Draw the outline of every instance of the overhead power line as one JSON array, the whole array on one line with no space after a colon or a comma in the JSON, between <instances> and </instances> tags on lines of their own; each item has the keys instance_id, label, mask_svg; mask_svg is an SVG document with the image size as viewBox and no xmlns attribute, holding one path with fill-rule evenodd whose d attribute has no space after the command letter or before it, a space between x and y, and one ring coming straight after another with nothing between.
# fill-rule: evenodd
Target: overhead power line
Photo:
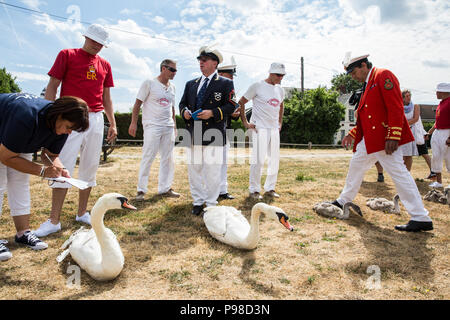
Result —
<instances>
[{"instance_id":1,"label":"overhead power line","mask_svg":"<svg viewBox=\"0 0 450 320\"><path fill-rule=\"evenodd\" d=\"M191 46L198 46L198 44L189 42L162 37L152 35L145 33L141 33L125 30L119 28L105 27L107 29L114 31L121 32L134 35L139 36L151 38L157 40L165 41L179 44ZM1 4L17 9L25 13L33 14L46 15L53 18L64 21L72 20L70 18L46 12L36 10L0 1L0 5ZM279 61L288 64L301 65L301 62L292 61L284 60L281 61L277 58L266 57L247 53L235 51L227 50L221 50L223 51L232 54L254 58L266 60L271 61ZM337 72L333 69L324 67L305 62L305 64L332 72L333 73ZM78 22L85 25L93 24L91 22L79 20Z\"/></svg>"},{"instance_id":2,"label":"overhead power line","mask_svg":"<svg viewBox=\"0 0 450 320\"><path fill-rule=\"evenodd\" d=\"M221 49L221 51L237 55L270 61L278 61L287 64L302 66L302 64L321 69L328 71L334 74L339 73L338 71L326 67L313 64L302 61L298 62L293 61L281 60L278 58L274 58L255 55L236 51L232 51L224 49ZM122 29L109 27L104 28L114 31L150 38L157 40L165 41L189 46L198 46L198 44L184 41L171 39L163 37L156 36L145 33L140 33ZM57 19L64 21L73 20L70 18L50 13L32 9L0 1L0 4L16 9L24 13L44 15ZM420 93L424 94L429 94L433 92L430 92L410 88L410 90ZM92 22L83 21L79 20L78 22L85 25L91 25Z\"/></svg>"}]
</instances>

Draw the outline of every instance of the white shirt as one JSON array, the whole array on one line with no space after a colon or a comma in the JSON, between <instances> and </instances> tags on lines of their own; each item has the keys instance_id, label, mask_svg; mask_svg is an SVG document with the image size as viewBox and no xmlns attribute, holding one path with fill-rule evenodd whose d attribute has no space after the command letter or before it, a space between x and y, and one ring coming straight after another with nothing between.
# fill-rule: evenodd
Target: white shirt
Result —
<instances>
[{"instance_id":1,"label":"white shirt","mask_svg":"<svg viewBox=\"0 0 450 320\"><path fill-rule=\"evenodd\" d=\"M203 74L200 82L200 83L197 90L197 94L198 94L200 90L203 85L206 78L210 79L208 80L207 87L210 85L212 79L217 75L217 71L216 71L210 75L211 76L205 77Z\"/></svg>"},{"instance_id":2,"label":"white shirt","mask_svg":"<svg viewBox=\"0 0 450 320\"><path fill-rule=\"evenodd\" d=\"M174 125L172 109L174 107L175 97L175 86L169 82L169 86L167 87L158 80L158 77L151 80L147 80L143 82L137 95L137 99L143 102L142 109L142 121L143 125L150 124L160 126L169 126L173 127Z\"/></svg>"},{"instance_id":3,"label":"white shirt","mask_svg":"<svg viewBox=\"0 0 450 320\"><path fill-rule=\"evenodd\" d=\"M258 128L279 128L279 117L280 107L283 102L285 96L284 91L280 85L272 85L263 80L252 85L243 96L248 100L253 99L253 105L251 118L250 122L254 124Z\"/></svg>"}]
</instances>

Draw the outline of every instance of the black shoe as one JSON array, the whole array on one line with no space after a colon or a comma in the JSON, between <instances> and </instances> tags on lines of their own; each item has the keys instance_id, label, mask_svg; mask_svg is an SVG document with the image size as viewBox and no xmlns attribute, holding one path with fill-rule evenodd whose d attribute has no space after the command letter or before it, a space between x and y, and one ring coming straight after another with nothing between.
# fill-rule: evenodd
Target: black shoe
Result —
<instances>
[{"instance_id":1,"label":"black shoe","mask_svg":"<svg viewBox=\"0 0 450 320\"><path fill-rule=\"evenodd\" d=\"M6 240L0 240L0 261L5 261L11 258L12 256L11 251L10 253L9 249L4 245L8 243L7 242Z\"/></svg>"},{"instance_id":2,"label":"black shoe","mask_svg":"<svg viewBox=\"0 0 450 320\"><path fill-rule=\"evenodd\" d=\"M334 205L340 208L341 209L343 209L343 206L336 200L335 199L332 203L332 205Z\"/></svg>"},{"instance_id":3,"label":"black shoe","mask_svg":"<svg viewBox=\"0 0 450 320\"><path fill-rule=\"evenodd\" d=\"M431 170L429 176L425 179L427 179L431 180L436 178L437 174L432 171Z\"/></svg>"},{"instance_id":4,"label":"black shoe","mask_svg":"<svg viewBox=\"0 0 450 320\"><path fill-rule=\"evenodd\" d=\"M37 237L30 231L26 231L21 237L15 236L15 242L19 244L23 244L29 247L34 250L43 250L48 248L48 244L44 242Z\"/></svg>"},{"instance_id":5,"label":"black shoe","mask_svg":"<svg viewBox=\"0 0 450 320\"><path fill-rule=\"evenodd\" d=\"M395 229L401 231L413 232L424 231L429 231L433 230L433 226L432 222L422 222L410 220L406 225L399 225L395 226Z\"/></svg>"},{"instance_id":6,"label":"black shoe","mask_svg":"<svg viewBox=\"0 0 450 320\"><path fill-rule=\"evenodd\" d=\"M199 206L194 205L192 210L192 214L197 215L195 216L199 216L203 211L203 205L197 205Z\"/></svg>"},{"instance_id":7,"label":"black shoe","mask_svg":"<svg viewBox=\"0 0 450 320\"><path fill-rule=\"evenodd\" d=\"M218 198L219 201L219 199L226 200L231 200L236 198L232 196L228 193L224 193L226 194L220 194Z\"/></svg>"},{"instance_id":8,"label":"black shoe","mask_svg":"<svg viewBox=\"0 0 450 320\"><path fill-rule=\"evenodd\" d=\"M384 176L381 172L379 175L378 173L378 177L377 182L384 182Z\"/></svg>"}]
</instances>

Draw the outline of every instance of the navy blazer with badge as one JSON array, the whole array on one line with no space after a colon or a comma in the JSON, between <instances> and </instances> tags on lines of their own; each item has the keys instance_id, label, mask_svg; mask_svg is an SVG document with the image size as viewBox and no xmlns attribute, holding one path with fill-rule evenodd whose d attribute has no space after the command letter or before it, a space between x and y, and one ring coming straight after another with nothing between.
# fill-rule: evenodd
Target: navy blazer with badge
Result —
<instances>
[{"instance_id":1,"label":"navy blazer with badge","mask_svg":"<svg viewBox=\"0 0 450 320\"><path fill-rule=\"evenodd\" d=\"M191 135L192 141L195 144L200 141L202 145L208 145L212 143L222 146L226 143L225 127L227 118L233 113L236 107L236 102L234 102L234 86L231 80L216 74L212 79L207 88L202 105L199 107L203 110L212 110L214 116L206 120L194 120L192 119L186 120L184 116L184 111L188 110L192 113L196 111L196 101L198 88L202 77L188 81L186 84L184 92L179 104L180 115L184 120L187 128ZM203 137L207 129L218 129L222 134L222 141L204 140ZM201 139L197 136L194 140L194 123L202 124L202 135Z\"/></svg>"}]
</instances>

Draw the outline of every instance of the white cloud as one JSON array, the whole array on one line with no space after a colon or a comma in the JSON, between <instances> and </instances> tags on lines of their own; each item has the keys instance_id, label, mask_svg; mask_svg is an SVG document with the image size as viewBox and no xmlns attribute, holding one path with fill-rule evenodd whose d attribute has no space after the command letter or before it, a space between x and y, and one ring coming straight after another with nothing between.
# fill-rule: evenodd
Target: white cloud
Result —
<instances>
[{"instance_id":1,"label":"white cloud","mask_svg":"<svg viewBox=\"0 0 450 320\"><path fill-rule=\"evenodd\" d=\"M10 71L11 75L12 75L18 79L15 79L19 82L28 81L33 81L48 82L49 80L49 76L45 74L39 73L24 72L14 71Z\"/></svg>"},{"instance_id":2,"label":"white cloud","mask_svg":"<svg viewBox=\"0 0 450 320\"><path fill-rule=\"evenodd\" d=\"M156 16L151 20L158 24L164 24L166 23L166 19L160 16Z\"/></svg>"},{"instance_id":3,"label":"white cloud","mask_svg":"<svg viewBox=\"0 0 450 320\"><path fill-rule=\"evenodd\" d=\"M131 15L136 14L141 12L141 10L137 9L131 9L125 8L120 11L120 14L127 15Z\"/></svg>"}]
</instances>

